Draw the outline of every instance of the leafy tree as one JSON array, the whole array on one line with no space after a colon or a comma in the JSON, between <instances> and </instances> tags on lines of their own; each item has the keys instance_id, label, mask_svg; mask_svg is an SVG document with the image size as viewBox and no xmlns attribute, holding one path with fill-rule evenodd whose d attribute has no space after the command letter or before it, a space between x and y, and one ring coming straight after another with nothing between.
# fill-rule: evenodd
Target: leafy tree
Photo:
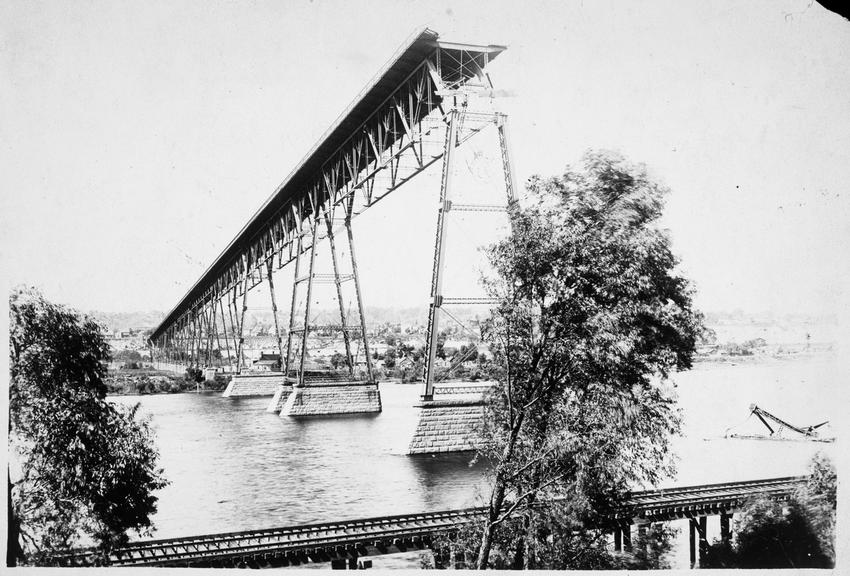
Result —
<instances>
[{"instance_id":1,"label":"leafy tree","mask_svg":"<svg viewBox=\"0 0 850 576\"><path fill-rule=\"evenodd\" d=\"M809 481L785 503L764 497L752 499L744 508L736 521L734 542L727 544L717 541L711 545L707 559L709 567L728 568L830 568L834 566L834 546L837 474L830 461L822 454L817 454L811 463Z\"/></svg>"},{"instance_id":2,"label":"leafy tree","mask_svg":"<svg viewBox=\"0 0 850 576\"><path fill-rule=\"evenodd\" d=\"M113 356L113 360L124 362L141 362L142 358L139 352L134 350L122 350L118 352Z\"/></svg>"},{"instance_id":3,"label":"leafy tree","mask_svg":"<svg viewBox=\"0 0 850 576\"><path fill-rule=\"evenodd\" d=\"M204 372L201 368L192 366L188 366L185 372L184 379L189 382L200 383L205 380L204 376Z\"/></svg>"},{"instance_id":4,"label":"leafy tree","mask_svg":"<svg viewBox=\"0 0 850 576\"><path fill-rule=\"evenodd\" d=\"M137 406L127 409L107 403L105 380L109 350L99 326L92 320L46 300L34 290L15 290L10 297L10 442L15 469L9 469L9 543L7 561L11 566L20 561L42 564L49 562L51 552L77 544L82 537L94 541L104 554L112 547L127 542L129 529L148 534L152 530L151 515L155 512L157 499L152 493L166 484L156 464L157 456L148 422L136 419Z\"/></svg>"},{"instance_id":5,"label":"leafy tree","mask_svg":"<svg viewBox=\"0 0 850 576\"><path fill-rule=\"evenodd\" d=\"M331 366L335 369L343 368L348 367L348 361L346 356L341 353L337 352L332 355L330 360Z\"/></svg>"},{"instance_id":6,"label":"leafy tree","mask_svg":"<svg viewBox=\"0 0 850 576\"><path fill-rule=\"evenodd\" d=\"M384 366L389 369L395 368L396 362L396 349L392 347L388 347L385 355L384 362Z\"/></svg>"},{"instance_id":7,"label":"leafy tree","mask_svg":"<svg viewBox=\"0 0 850 576\"><path fill-rule=\"evenodd\" d=\"M681 428L673 391L666 379L672 371L689 369L703 319L693 310L690 283L673 272L677 262L671 251L669 235L658 226L666 190L648 177L645 169L608 153L591 152L585 156L583 168L550 179L531 178L522 207L512 207L512 235L487 250L497 278L484 281L489 293L500 301L492 319L482 327L499 369L499 383L492 395L478 453L492 464L487 518L478 528L475 566L486 569L493 553L512 566L547 568L597 566L601 543L589 532L576 539L563 536L590 524L612 508L631 485L655 482L673 471L668 439ZM548 503L559 497L564 504L555 507Z\"/></svg>"}]
</instances>

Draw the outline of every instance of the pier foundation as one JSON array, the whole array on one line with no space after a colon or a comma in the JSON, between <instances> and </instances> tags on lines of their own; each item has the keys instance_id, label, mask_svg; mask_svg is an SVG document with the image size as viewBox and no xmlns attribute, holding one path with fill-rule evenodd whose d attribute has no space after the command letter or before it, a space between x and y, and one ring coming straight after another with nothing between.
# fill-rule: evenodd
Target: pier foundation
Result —
<instances>
[{"instance_id":1,"label":"pier foundation","mask_svg":"<svg viewBox=\"0 0 850 576\"><path fill-rule=\"evenodd\" d=\"M336 383L332 385L319 385L295 387L282 404L280 412L281 417L290 416L294 417L349 414L378 413L382 410L380 394L377 383L352 382L354 383Z\"/></svg>"},{"instance_id":2,"label":"pier foundation","mask_svg":"<svg viewBox=\"0 0 850 576\"><path fill-rule=\"evenodd\" d=\"M233 375L227 387L221 397L273 396L279 388L292 388L287 384L285 384L285 378L283 374L279 372L271 372L267 373L246 373Z\"/></svg>"},{"instance_id":3,"label":"pier foundation","mask_svg":"<svg viewBox=\"0 0 850 576\"><path fill-rule=\"evenodd\" d=\"M480 428L484 419L486 394L493 384L489 382L455 382L435 385L433 399L423 400L417 405L420 409L419 421L408 449L408 454L421 454L470 451L475 449L475 445L480 436Z\"/></svg>"}]
</instances>

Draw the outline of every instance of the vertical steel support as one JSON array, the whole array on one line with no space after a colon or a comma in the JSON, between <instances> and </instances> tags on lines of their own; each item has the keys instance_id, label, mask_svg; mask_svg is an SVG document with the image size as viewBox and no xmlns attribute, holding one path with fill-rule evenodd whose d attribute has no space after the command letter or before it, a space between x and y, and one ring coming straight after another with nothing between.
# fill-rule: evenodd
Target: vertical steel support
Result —
<instances>
[{"instance_id":1,"label":"vertical steel support","mask_svg":"<svg viewBox=\"0 0 850 576\"><path fill-rule=\"evenodd\" d=\"M275 333L277 341L278 349L280 355L281 369L283 366L284 357L283 354L284 353L279 324L273 279L273 258L268 260L267 265L267 277L274 321Z\"/></svg>"},{"instance_id":2,"label":"vertical steel support","mask_svg":"<svg viewBox=\"0 0 850 576\"><path fill-rule=\"evenodd\" d=\"M188 366L192 366L194 358L194 340L195 336L194 325L190 313L186 313L190 315L186 320L186 361Z\"/></svg>"},{"instance_id":3,"label":"vertical steel support","mask_svg":"<svg viewBox=\"0 0 850 576\"><path fill-rule=\"evenodd\" d=\"M244 325L245 315L247 308L247 300L249 276L248 262L246 257L245 259L245 271L243 285L243 293L241 315L239 321L238 331L239 336L237 352L237 362L236 373L240 375L244 359Z\"/></svg>"},{"instance_id":4,"label":"vertical steel support","mask_svg":"<svg viewBox=\"0 0 850 576\"><path fill-rule=\"evenodd\" d=\"M200 335L197 328L197 319L193 310L191 313L191 336L189 358L189 365L194 367L198 361L198 355L197 350L199 343Z\"/></svg>"},{"instance_id":5,"label":"vertical steel support","mask_svg":"<svg viewBox=\"0 0 850 576\"><path fill-rule=\"evenodd\" d=\"M307 290L302 338L301 353L296 386L300 387L304 385L304 370L307 351L307 342L309 330L309 319L310 315L314 269L317 244L318 223L318 215L315 214L310 216L314 221L310 224L312 229L312 241L309 260L307 283Z\"/></svg>"},{"instance_id":6,"label":"vertical steel support","mask_svg":"<svg viewBox=\"0 0 850 576\"><path fill-rule=\"evenodd\" d=\"M446 217L451 205L450 196L450 188L452 172L452 152L456 145L457 135L458 110L452 109L449 113L449 118L443 155L443 161L440 196L431 287L431 300L428 319L426 361L424 371L424 382L422 400L433 400L434 369L439 325L440 308L442 303L442 272L444 260L446 240Z\"/></svg>"},{"instance_id":7,"label":"vertical steel support","mask_svg":"<svg viewBox=\"0 0 850 576\"><path fill-rule=\"evenodd\" d=\"M213 331L210 312L206 304L203 309L203 316L206 326L206 362L205 367L212 367Z\"/></svg>"},{"instance_id":8,"label":"vertical steel support","mask_svg":"<svg viewBox=\"0 0 850 576\"><path fill-rule=\"evenodd\" d=\"M283 369L286 376L290 376L291 363L293 330L296 328L295 319L296 315L297 293L300 268L301 255L303 250L303 230L299 229L295 258L293 282L289 323L289 329L287 335L287 343Z\"/></svg>"},{"instance_id":9,"label":"vertical steel support","mask_svg":"<svg viewBox=\"0 0 850 576\"><path fill-rule=\"evenodd\" d=\"M232 359L230 349L230 342L228 334L227 327L226 319L224 313L223 304L220 298L218 302L221 317L222 327L224 331L224 337L227 351L228 369L232 369Z\"/></svg>"},{"instance_id":10,"label":"vertical steel support","mask_svg":"<svg viewBox=\"0 0 850 576\"><path fill-rule=\"evenodd\" d=\"M507 116L501 113L497 115L497 124L505 183L507 200L509 208L514 203L516 196L516 179L513 170L512 154L510 149L507 128Z\"/></svg>"},{"instance_id":11,"label":"vertical steel support","mask_svg":"<svg viewBox=\"0 0 850 576\"><path fill-rule=\"evenodd\" d=\"M374 376L371 356L369 350L363 302L355 254L353 235L351 223L351 211L349 202L349 209L346 215L345 225L347 232L353 279L355 286L362 339L366 361L368 380L370 382L374 382Z\"/></svg>"},{"instance_id":12,"label":"vertical steel support","mask_svg":"<svg viewBox=\"0 0 850 576\"><path fill-rule=\"evenodd\" d=\"M203 321L202 310L198 309L195 314L197 325L197 366L199 369L203 367L203 342L204 336Z\"/></svg>"},{"instance_id":13,"label":"vertical steel support","mask_svg":"<svg viewBox=\"0 0 850 576\"><path fill-rule=\"evenodd\" d=\"M210 306L211 306L210 312L210 316L212 320L212 325L215 341L216 346L218 351L219 360L218 364L221 368L223 364L223 357L221 347L221 341L218 329L217 317L215 307L215 300L211 300Z\"/></svg>"},{"instance_id":14,"label":"vertical steel support","mask_svg":"<svg viewBox=\"0 0 850 576\"><path fill-rule=\"evenodd\" d=\"M239 332L238 313L236 301L237 293L235 285L232 291L232 298L228 302L228 313L230 318L234 356L238 353L238 336ZM236 366L234 363L234 370Z\"/></svg>"},{"instance_id":15,"label":"vertical steel support","mask_svg":"<svg viewBox=\"0 0 850 576\"><path fill-rule=\"evenodd\" d=\"M325 217L328 233L328 238L335 281L340 319L343 335L346 358L350 375L354 375L354 362L351 350L350 336L347 328L338 261L336 252L336 248L332 226L332 219L326 211Z\"/></svg>"}]
</instances>

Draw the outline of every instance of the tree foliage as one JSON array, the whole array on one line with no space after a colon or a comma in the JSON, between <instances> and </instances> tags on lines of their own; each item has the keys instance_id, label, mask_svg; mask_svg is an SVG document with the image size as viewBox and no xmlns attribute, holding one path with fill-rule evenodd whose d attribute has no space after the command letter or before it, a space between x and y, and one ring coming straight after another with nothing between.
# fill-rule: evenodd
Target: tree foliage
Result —
<instances>
[{"instance_id":1,"label":"tree foliage","mask_svg":"<svg viewBox=\"0 0 850 576\"><path fill-rule=\"evenodd\" d=\"M673 391L666 378L674 371L689 369L703 320L692 308L692 290L687 280L677 275L668 234L658 226L666 190L648 177L646 170L610 153L591 152L585 156L583 167L550 179L531 178L522 206L512 208L512 235L487 250L497 276L485 281L487 289L501 303L483 333L500 368L499 385L492 396L479 453L493 465L488 517L480 529L476 566L487 568L492 554L504 555L507 541L513 553L512 565L536 568L576 568L599 565L588 546L599 538L565 538L577 529L594 524L636 483L653 483L674 470L668 453L670 436L679 431L680 423ZM559 506L539 504L560 497ZM573 548L554 553L552 545Z\"/></svg>"},{"instance_id":2,"label":"tree foliage","mask_svg":"<svg viewBox=\"0 0 850 576\"><path fill-rule=\"evenodd\" d=\"M13 477L10 469L9 502L10 559L43 564L53 550L67 548L88 537L104 551L128 541L127 530L150 532L157 499L152 493L166 484L156 462L158 457L148 423L135 418L137 407L126 409L107 402L105 376L110 353L99 326L91 319L51 303L33 290L16 290L10 296L10 442L17 468Z\"/></svg>"},{"instance_id":3,"label":"tree foliage","mask_svg":"<svg viewBox=\"0 0 850 576\"><path fill-rule=\"evenodd\" d=\"M755 498L746 505L735 522L735 536L732 543L714 542L710 548L707 560L709 567L729 568L830 568L834 566L835 556L834 551L837 475L832 463L822 454L817 454L811 463L809 481L785 503L767 497Z\"/></svg>"}]
</instances>

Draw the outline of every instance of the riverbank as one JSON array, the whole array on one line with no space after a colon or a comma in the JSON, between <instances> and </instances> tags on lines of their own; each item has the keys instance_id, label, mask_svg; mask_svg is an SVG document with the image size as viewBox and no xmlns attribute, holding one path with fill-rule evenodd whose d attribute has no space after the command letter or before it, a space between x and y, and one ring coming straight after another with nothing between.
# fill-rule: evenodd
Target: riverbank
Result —
<instances>
[{"instance_id":1,"label":"riverbank","mask_svg":"<svg viewBox=\"0 0 850 576\"><path fill-rule=\"evenodd\" d=\"M177 375L169 372L152 369L126 369L110 372L106 379L109 396L142 396L158 394L176 394L186 392L197 392L199 388L204 391L221 391L225 389L227 384L227 378L223 376L218 376L213 380L206 380L199 382L184 375Z\"/></svg>"}]
</instances>

